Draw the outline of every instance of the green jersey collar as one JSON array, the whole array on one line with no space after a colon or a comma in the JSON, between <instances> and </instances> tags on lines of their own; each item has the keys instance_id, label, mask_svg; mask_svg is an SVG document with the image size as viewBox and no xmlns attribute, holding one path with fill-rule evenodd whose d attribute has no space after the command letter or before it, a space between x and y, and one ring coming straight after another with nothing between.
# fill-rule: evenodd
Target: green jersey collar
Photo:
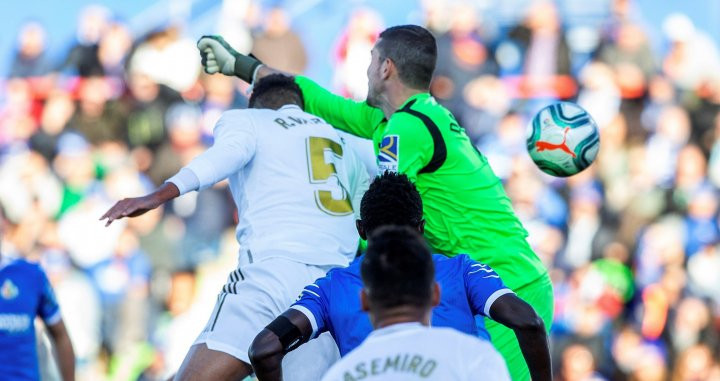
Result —
<instances>
[{"instance_id":1,"label":"green jersey collar","mask_svg":"<svg viewBox=\"0 0 720 381\"><path fill-rule=\"evenodd\" d=\"M396 112L404 108L408 104L414 101L422 101L427 99L431 97L431 94L427 92L423 92L425 93L419 93L412 96L407 99L401 106L397 108L395 112Z\"/></svg>"}]
</instances>

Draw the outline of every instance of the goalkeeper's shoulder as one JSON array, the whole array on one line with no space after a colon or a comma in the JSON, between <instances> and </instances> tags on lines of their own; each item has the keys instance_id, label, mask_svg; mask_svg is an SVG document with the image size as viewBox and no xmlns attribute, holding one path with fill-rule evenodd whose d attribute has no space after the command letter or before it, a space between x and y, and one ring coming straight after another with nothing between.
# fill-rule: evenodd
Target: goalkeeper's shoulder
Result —
<instances>
[{"instance_id":1,"label":"goalkeeper's shoulder","mask_svg":"<svg viewBox=\"0 0 720 381\"><path fill-rule=\"evenodd\" d=\"M299 86L305 97L314 95L327 94L331 94L329 90L326 89L313 80L308 77L301 75L294 75L295 83Z\"/></svg>"},{"instance_id":2,"label":"goalkeeper's shoulder","mask_svg":"<svg viewBox=\"0 0 720 381\"><path fill-rule=\"evenodd\" d=\"M317 83L309 78L302 76L295 76L295 81L302 90L306 112L320 116L335 127L360 137L367 138L371 138L374 130L385 119L381 109L370 106L364 101L358 101L350 99L334 94L321 86Z\"/></svg>"},{"instance_id":3,"label":"goalkeeper's shoulder","mask_svg":"<svg viewBox=\"0 0 720 381\"><path fill-rule=\"evenodd\" d=\"M305 98L306 105L317 101L330 102L335 102L327 105L334 107L344 105L351 106L355 109L361 108L370 113L380 115L383 113L380 109L370 106L364 101L359 101L344 97L333 93L308 77L300 75L296 75L294 78L296 83L300 88ZM340 109L335 109L336 112L341 111Z\"/></svg>"}]
</instances>

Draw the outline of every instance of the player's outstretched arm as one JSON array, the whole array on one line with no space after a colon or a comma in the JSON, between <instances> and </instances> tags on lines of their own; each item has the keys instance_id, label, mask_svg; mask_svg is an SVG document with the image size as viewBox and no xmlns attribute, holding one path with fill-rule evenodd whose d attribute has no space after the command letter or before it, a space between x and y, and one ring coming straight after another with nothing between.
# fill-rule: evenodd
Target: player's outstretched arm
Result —
<instances>
[{"instance_id":1,"label":"player's outstretched arm","mask_svg":"<svg viewBox=\"0 0 720 381\"><path fill-rule=\"evenodd\" d=\"M251 345L249 352L249 357L257 378L261 381L282 381L282 360L286 354L306 342L312 334L312 324L305 314L294 309L289 309L279 316L258 334Z\"/></svg>"},{"instance_id":2,"label":"player's outstretched arm","mask_svg":"<svg viewBox=\"0 0 720 381\"><path fill-rule=\"evenodd\" d=\"M492 319L506 326L514 331L529 370L532 381L552 381L552 375L550 355L547 335L543 321L530 305L512 293L508 293L501 296L493 303L489 311Z\"/></svg>"},{"instance_id":3,"label":"player's outstretched arm","mask_svg":"<svg viewBox=\"0 0 720 381\"><path fill-rule=\"evenodd\" d=\"M213 130L213 134L215 139L213 145L190 162L155 191L145 196L134 198L127 198L118 202L103 215L100 220L107 219L106 226L110 225L113 221L125 217L133 217L141 215L187 192L201 190L213 185L227 178L245 166L255 153L256 145L255 127L252 121L247 115L246 110L231 110L223 113Z\"/></svg>"},{"instance_id":4,"label":"player's outstretched arm","mask_svg":"<svg viewBox=\"0 0 720 381\"><path fill-rule=\"evenodd\" d=\"M65 326L62 320L58 322L47 326L48 330L53 342L57 358L57 362L63 381L71 381L75 380L75 356L71 342Z\"/></svg>"},{"instance_id":5,"label":"player's outstretched arm","mask_svg":"<svg viewBox=\"0 0 720 381\"><path fill-rule=\"evenodd\" d=\"M114 221L126 217L135 217L143 214L180 195L180 193L176 185L170 182L166 182L154 192L141 197L131 198L126 198L119 201L106 212L99 220L107 219L106 226L108 226Z\"/></svg>"},{"instance_id":6,"label":"player's outstretched arm","mask_svg":"<svg viewBox=\"0 0 720 381\"><path fill-rule=\"evenodd\" d=\"M383 120L384 116L381 110L370 106L365 102L359 102L333 94L307 78L298 75L296 82L300 87L303 93L306 111L322 118L335 127L364 138L371 138L376 126ZM251 84L267 75L278 74L292 75L273 68L266 65L253 56L240 53L235 50L219 35L201 36L196 45L200 52L202 65L206 73L210 74L221 73L228 76L235 76Z\"/></svg>"}]
</instances>

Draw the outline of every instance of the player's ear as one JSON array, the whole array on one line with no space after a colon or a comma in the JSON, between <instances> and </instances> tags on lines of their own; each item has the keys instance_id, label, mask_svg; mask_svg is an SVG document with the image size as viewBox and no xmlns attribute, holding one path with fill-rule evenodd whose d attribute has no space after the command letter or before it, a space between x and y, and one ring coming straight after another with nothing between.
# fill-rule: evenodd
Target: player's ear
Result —
<instances>
[{"instance_id":1,"label":"player's ear","mask_svg":"<svg viewBox=\"0 0 720 381\"><path fill-rule=\"evenodd\" d=\"M360 296L361 306L362 311L367 312L369 311L369 302L367 294L364 288L362 288L360 292Z\"/></svg>"},{"instance_id":2,"label":"player's ear","mask_svg":"<svg viewBox=\"0 0 720 381\"><path fill-rule=\"evenodd\" d=\"M365 231L362 225L362 220L359 220L359 219L355 221L357 231L359 235L363 240L367 240L367 236Z\"/></svg>"},{"instance_id":3,"label":"player's ear","mask_svg":"<svg viewBox=\"0 0 720 381\"><path fill-rule=\"evenodd\" d=\"M389 58L385 58L381 64L380 71L381 79L386 80L390 77L393 72L396 72L396 68L394 62Z\"/></svg>"},{"instance_id":4,"label":"player's ear","mask_svg":"<svg viewBox=\"0 0 720 381\"><path fill-rule=\"evenodd\" d=\"M433 284L432 297L432 306L434 307L438 305L439 305L440 301L441 291L440 286L438 282L434 282Z\"/></svg>"},{"instance_id":5,"label":"player's ear","mask_svg":"<svg viewBox=\"0 0 720 381\"><path fill-rule=\"evenodd\" d=\"M423 218L420 222L420 224L418 226L418 232L422 235L424 235L424 230L426 221Z\"/></svg>"}]
</instances>

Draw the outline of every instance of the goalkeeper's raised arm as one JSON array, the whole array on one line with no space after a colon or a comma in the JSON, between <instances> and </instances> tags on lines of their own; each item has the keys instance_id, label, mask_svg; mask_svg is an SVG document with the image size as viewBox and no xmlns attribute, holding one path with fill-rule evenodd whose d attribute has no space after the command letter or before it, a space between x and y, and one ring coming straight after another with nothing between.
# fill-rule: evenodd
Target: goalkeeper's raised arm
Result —
<instances>
[{"instance_id":1,"label":"goalkeeper's raised arm","mask_svg":"<svg viewBox=\"0 0 720 381\"><path fill-rule=\"evenodd\" d=\"M295 80L302 90L306 111L322 118L335 127L360 137L367 138L372 138L373 132L383 120L384 116L382 111L363 102L358 102L333 94L306 77L296 75ZM266 65L250 54L246 55L236 51L220 36L203 36L198 40L197 44L205 72L209 74L221 73L228 76L235 76L251 84L268 75L282 72Z\"/></svg>"}]
</instances>

